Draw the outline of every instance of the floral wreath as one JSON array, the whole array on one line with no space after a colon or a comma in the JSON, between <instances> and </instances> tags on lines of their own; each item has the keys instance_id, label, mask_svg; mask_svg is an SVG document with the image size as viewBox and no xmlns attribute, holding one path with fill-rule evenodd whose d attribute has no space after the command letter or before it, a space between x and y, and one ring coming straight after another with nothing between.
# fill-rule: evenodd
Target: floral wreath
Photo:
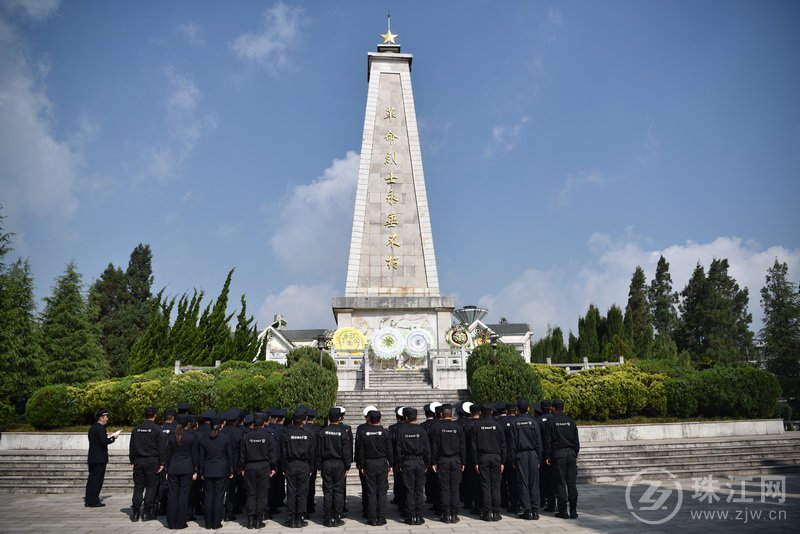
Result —
<instances>
[{"instance_id":1,"label":"floral wreath","mask_svg":"<svg viewBox=\"0 0 800 534\"><path fill-rule=\"evenodd\" d=\"M338 350L351 351L363 351L367 344L365 336L357 329L353 327L343 327L336 330L333 335L333 347Z\"/></svg>"},{"instance_id":2,"label":"floral wreath","mask_svg":"<svg viewBox=\"0 0 800 534\"><path fill-rule=\"evenodd\" d=\"M469 332L461 325L454 325L445 334L447 340L451 347L456 348L471 347L473 343L473 340Z\"/></svg>"},{"instance_id":3,"label":"floral wreath","mask_svg":"<svg viewBox=\"0 0 800 534\"><path fill-rule=\"evenodd\" d=\"M433 336L425 329L417 327L413 327L406 338L406 353L413 357L419 357L426 356L433 344Z\"/></svg>"},{"instance_id":4,"label":"floral wreath","mask_svg":"<svg viewBox=\"0 0 800 534\"><path fill-rule=\"evenodd\" d=\"M380 359L395 359L400 356L405 348L404 334L395 328L387 327L375 331L370 344L375 355Z\"/></svg>"}]
</instances>

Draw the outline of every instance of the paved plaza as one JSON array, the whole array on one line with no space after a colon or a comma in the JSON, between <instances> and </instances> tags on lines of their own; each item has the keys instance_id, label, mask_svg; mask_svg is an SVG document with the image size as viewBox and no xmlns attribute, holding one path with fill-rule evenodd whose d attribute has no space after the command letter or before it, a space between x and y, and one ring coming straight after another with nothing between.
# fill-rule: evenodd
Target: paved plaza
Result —
<instances>
[{"instance_id":1,"label":"paved plaza","mask_svg":"<svg viewBox=\"0 0 800 534\"><path fill-rule=\"evenodd\" d=\"M539 521L523 521L504 514L501 522L484 522L465 514L459 524L444 524L434 520L432 513L427 513L425 525L413 527L403 524L393 505L389 505L388 525L380 527L370 527L360 517L360 499L349 497L350 517L338 531L347 534L363 534L387 531L398 534L428 532L498 533L529 532L684 532L798 532L797 522L800 517L800 474L775 478L765 476L764 482L757 475L746 481L730 481L724 478L664 481L661 485L635 484L629 492L626 484L605 485L601 484L580 485L579 519L566 521L544 512ZM122 534L168 530L163 516L155 521L131 523L129 517L131 493L102 493L107 506L103 508L84 508L81 494L12 494L3 496L0 511L0 532L36 533L41 532ZM321 513L317 511L303 532L334 532L338 530L323 527ZM293 531L282 525L287 515L282 512L261 531ZM246 531L246 516L240 515L240 521L225 523L220 532ZM655 523L668 517L678 508L674 515L662 523L650 525L635 519L626 501L626 491L634 512L644 519ZM191 522L185 532L205 531L201 518L199 523ZM317 496L317 509L321 511L321 500ZM676 484L680 484L681 492L676 491ZM679 496L683 500L677 508Z\"/></svg>"}]
</instances>

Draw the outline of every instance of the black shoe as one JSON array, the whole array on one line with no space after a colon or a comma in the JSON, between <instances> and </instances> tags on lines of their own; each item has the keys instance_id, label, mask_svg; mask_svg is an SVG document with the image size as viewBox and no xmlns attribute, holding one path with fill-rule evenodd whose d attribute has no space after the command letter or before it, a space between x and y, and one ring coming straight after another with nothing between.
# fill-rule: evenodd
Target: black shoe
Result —
<instances>
[{"instance_id":1,"label":"black shoe","mask_svg":"<svg viewBox=\"0 0 800 534\"><path fill-rule=\"evenodd\" d=\"M93 507L91 508L100 507L104 507L106 506L104 503L100 502L92 504L86 504L85 507Z\"/></svg>"},{"instance_id":2,"label":"black shoe","mask_svg":"<svg viewBox=\"0 0 800 534\"><path fill-rule=\"evenodd\" d=\"M256 519L255 528L259 529L264 528L266 527L266 523L264 521L264 514L257 514Z\"/></svg>"},{"instance_id":3,"label":"black shoe","mask_svg":"<svg viewBox=\"0 0 800 534\"><path fill-rule=\"evenodd\" d=\"M371 526L378 526L378 524L377 520L369 519L371 520L368 520L367 524Z\"/></svg>"},{"instance_id":4,"label":"black shoe","mask_svg":"<svg viewBox=\"0 0 800 534\"><path fill-rule=\"evenodd\" d=\"M132 511L131 520L132 522L136 522L140 520L141 519L141 515L139 511L137 510Z\"/></svg>"},{"instance_id":5,"label":"black shoe","mask_svg":"<svg viewBox=\"0 0 800 534\"><path fill-rule=\"evenodd\" d=\"M330 518L324 518L322 524L325 527L332 527L333 525L333 520Z\"/></svg>"},{"instance_id":6,"label":"black shoe","mask_svg":"<svg viewBox=\"0 0 800 534\"><path fill-rule=\"evenodd\" d=\"M530 511L526 511L519 515L519 519L528 520L533 520L533 515Z\"/></svg>"},{"instance_id":7,"label":"black shoe","mask_svg":"<svg viewBox=\"0 0 800 534\"><path fill-rule=\"evenodd\" d=\"M484 521L490 521L493 519L492 518L488 511L484 510L482 510L480 515L480 519Z\"/></svg>"},{"instance_id":8,"label":"black shoe","mask_svg":"<svg viewBox=\"0 0 800 534\"><path fill-rule=\"evenodd\" d=\"M556 513L555 514L555 518L556 517L564 519L568 519L569 517L567 513L565 512L558 512Z\"/></svg>"},{"instance_id":9,"label":"black shoe","mask_svg":"<svg viewBox=\"0 0 800 534\"><path fill-rule=\"evenodd\" d=\"M332 523L332 527L339 527L344 525L345 523L342 519L342 515L338 515L333 519Z\"/></svg>"},{"instance_id":10,"label":"black shoe","mask_svg":"<svg viewBox=\"0 0 800 534\"><path fill-rule=\"evenodd\" d=\"M458 514L454 513L450 515L450 523L458 523L460 520Z\"/></svg>"},{"instance_id":11,"label":"black shoe","mask_svg":"<svg viewBox=\"0 0 800 534\"><path fill-rule=\"evenodd\" d=\"M290 516L289 520L284 523L284 527L285 526L289 528L297 528L297 524L293 515L291 516Z\"/></svg>"},{"instance_id":12,"label":"black shoe","mask_svg":"<svg viewBox=\"0 0 800 534\"><path fill-rule=\"evenodd\" d=\"M417 515L416 518L415 525L421 525L425 523L425 520L423 516L421 515Z\"/></svg>"},{"instance_id":13,"label":"black shoe","mask_svg":"<svg viewBox=\"0 0 800 534\"><path fill-rule=\"evenodd\" d=\"M255 528L256 520L255 516L249 514L246 528L249 529L253 529Z\"/></svg>"},{"instance_id":14,"label":"black shoe","mask_svg":"<svg viewBox=\"0 0 800 534\"><path fill-rule=\"evenodd\" d=\"M492 521L496 522L501 520L502 518L499 512L493 512L492 515Z\"/></svg>"},{"instance_id":15,"label":"black shoe","mask_svg":"<svg viewBox=\"0 0 800 534\"><path fill-rule=\"evenodd\" d=\"M443 513L441 516L440 521L444 523L450 523L450 515L446 513Z\"/></svg>"},{"instance_id":16,"label":"black shoe","mask_svg":"<svg viewBox=\"0 0 800 534\"><path fill-rule=\"evenodd\" d=\"M540 515L536 512L533 512L532 515L532 519L534 520L538 520L540 519Z\"/></svg>"},{"instance_id":17,"label":"black shoe","mask_svg":"<svg viewBox=\"0 0 800 534\"><path fill-rule=\"evenodd\" d=\"M551 513L556 511L554 507L553 506L550 506L546 507L542 510L545 512Z\"/></svg>"},{"instance_id":18,"label":"black shoe","mask_svg":"<svg viewBox=\"0 0 800 534\"><path fill-rule=\"evenodd\" d=\"M383 526L387 524L387 520L386 519L381 517L382 518L378 518L377 522L377 526Z\"/></svg>"},{"instance_id":19,"label":"black shoe","mask_svg":"<svg viewBox=\"0 0 800 534\"><path fill-rule=\"evenodd\" d=\"M578 518L578 514L575 508L570 508L569 517L571 519L576 519Z\"/></svg>"},{"instance_id":20,"label":"black shoe","mask_svg":"<svg viewBox=\"0 0 800 534\"><path fill-rule=\"evenodd\" d=\"M304 519L301 517L299 518L296 524L296 528L302 528L307 527L309 523Z\"/></svg>"},{"instance_id":21,"label":"black shoe","mask_svg":"<svg viewBox=\"0 0 800 534\"><path fill-rule=\"evenodd\" d=\"M415 521L415 517L413 516L409 516L407 515L403 522L408 525L412 525L416 524Z\"/></svg>"}]
</instances>

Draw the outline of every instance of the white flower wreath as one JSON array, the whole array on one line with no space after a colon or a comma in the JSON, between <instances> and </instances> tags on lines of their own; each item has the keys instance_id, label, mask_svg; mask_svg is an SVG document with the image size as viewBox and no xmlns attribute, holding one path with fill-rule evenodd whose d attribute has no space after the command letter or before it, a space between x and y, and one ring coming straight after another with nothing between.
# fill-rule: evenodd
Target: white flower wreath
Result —
<instances>
[{"instance_id":1,"label":"white flower wreath","mask_svg":"<svg viewBox=\"0 0 800 534\"><path fill-rule=\"evenodd\" d=\"M370 343L374 353L380 359L395 359L402 353L405 348L404 335L398 330L391 327L387 327L375 331Z\"/></svg>"},{"instance_id":2,"label":"white flower wreath","mask_svg":"<svg viewBox=\"0 0 800 534\"><path fill-rule=\"evenodd\" d=\"M412 328L406 339L406 352L413 357L419 357L426 356L433 343L433 338L429 331L416 327Z\"/></svg>"}]
</instances>

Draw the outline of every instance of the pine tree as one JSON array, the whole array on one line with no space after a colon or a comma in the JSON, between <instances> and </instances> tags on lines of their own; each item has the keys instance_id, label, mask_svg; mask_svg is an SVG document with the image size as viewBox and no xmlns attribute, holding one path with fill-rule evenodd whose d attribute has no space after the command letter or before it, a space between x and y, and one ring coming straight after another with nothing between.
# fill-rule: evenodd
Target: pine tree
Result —
<instances>
[{"instance_id":1,"label":"pine tree","mask_svg":"<svg viewBox=\"0 0 800 534\"><path fill-rule=\"evenodd\" d=\"M569 356L567 348L564 344L563 331L558 327L552 328L548 326L546 335L532 345L531 353L532 361L542 363L546 362L549 357L553 363L569 363Z\"/></svg>"},{"instance_id":2,"label":"pine tree","mask_svg":"<svg viewBox=\"0 0 800 534\"><path fill-rule=\"evenodd\" d=\"M747 288L740 288L738 284L728 273L729 265L727 259L715 259L710 263L707 279L708 289L704 312L706 323L706 355L708 359L727 365L747 362L752 354L753 344L753 333L748 329L753 317L748 311L749 293Z\"/></svg>"},{"instance_id":3,"label":"pine tree","mask_svg":"<svg viewBox=\"0 0 800 534\"><path fill-rule=\"evenodd\" d=\"M652 323L655 330L659 335L663 335L672 336L677 325L678 319L676 307L678 303L678 294L673 291L671 276L669 272L669 264L662 255L659 259L656 270L655 276L651 283L649 290L649 300L652 316Z\"/></svg>"},{"instance_id":4,"label":"pine tree","mask_svg":"<svg viewBox=\"0 0 800 534\"><path fill-rule=\"evenodd\" d=\"M230 269L223 288L212 309L207 308L200 323L202 333L203 345L201 359L201 365L213 365L217 359L222 361L227 359L227 350L230 345L231 333L229 323L233 315L227 315L227 307L230 285L234 269Z\"/></svg>"},{"instance_id":5,"label":"pine tree","mask_svg":"<svg viewBox=\"0 0 800 534\"><path fill-rule=\"evenodd\" d=\"M33 280L28 260L19 259L8 268L0 267L0 402L7 402L20 412L32 391L42 383L44 369L44 354L41 348L39 325L36 320L36 309ZM4 251L0 251L0 265L2 262Z\"/></svg>"},{"instance_id":6,"label":"pine tree","mask_svg":"<svg viewBox=\"0 0 800 534\"><path fill-rule=\"evenodd\" d=\"M127 360L130 348L128 344L128 332L129 326L123 319L121 312L122 308L129 303L126 279L122 270L110 263L90 289L89 299L98 311L98 321L101 332L100 342L105 352L109 362L111 376L124 376Z\"/></svg>"},{"instance_id":7,"label":"pine tree","mask_svg":"<svg viewBox=\"0 0 800 534\"><path fill-rule=\"evenodd\" d=\"M598 335L598 324L600 320L599 310L594 304L590 304L589 308L585 317L579 318L579 351L578 355L580 359L587 358L591 361L595 361L600 357L601 353Z\"/></svg>"},{"instance_id":8,"label":"pine tree","mask_svg":"<svg viewBox=\"0 0 800 534\"><path fill-rule=\"evenodd\" d=\"M643 269L637 266L631 280L627 305L625 310L624 321L625 337L632 347L636 356L642 358L647 358L650 352L653 336L647 290L646 279Z\"/></svg>"},{"instance_id":9,"label":"pine tree","mask_svg":"<svg viewBox=\"0 0 800 534\"><path fill-rule=\"evenodd\" d=\"M128 362L128 375L132 375L142 373L159 366L169 366L172 355L171 349L170 318L174 303L174 298L168 302L163 298L163 289L156 297L157 305L152 306L147 329L136 339L131 350Z\"/></svg>"},{"instance_id":10,"label":"pine tree","mask_svg":"<svg viewBox=\"0 0 800 534\"><path fill-rule=\"evenodd\" d=\"M42 342L46 356L47 378L50 383L76 383L105 378L109 373L108 363L99 340L100 336L99 328L93 321L90 305L82 294L82 276L78 273L74 262L69 262L63 275L57 278L52 296L45 298L46 305L42 317Z\"/></svg>"},{"instance_id":11,"label":"pine tree","mask_svg":"<svg viewBox=\"0 0 800 534\"><path fill-rule=\"evenodd\" d=\"M241 309L237 317L237 324L231 342L231 346L228 352L228 358L236 360L250 361L257 356L258 348L258 332L254 317L247 317L247 312L245 295L241 295Z\"/></svg>"},{"instance_id":12,"label":"pine tree","mask_svg":"<svg viewBox=\"0 0 800 534\"><path fill-rule=\"evenodd\" d=\"M568 338L568 343L569 363L575 363L581 361L578 354L579 348L579 341L577 337L570 331Z\"/></svg>"},{"instance_id":13,"label":"pine tree","mask_svg":"<svg viewBox=\"0 0 800 534\"><path fill-rule=\"evenodd\" d=\"M681 293L681 301L679 305L680 317L675 340L679 350L689 352L692 357L693 361L698 361L704 352L703 340L704 332L703 308L707 292L705 271L702 265L698 262L687 284Z\"/></svg>"},{"instance_id":14,"label":"pine tree","mask_svg":"<svg viewBox=\"0 0 800 534\"><path fill-rule=\"evenodd\" d=\"M761 304L764 312L763 325L759 336L763 346L762 350L768 369L776 375L781 383L784 397L789 398L800 399L800 295L797 284L790 282L788 278L788 264L779 262L777 258L766 274L766 284L761 290Z\"/></svg>"}]
</instances>

